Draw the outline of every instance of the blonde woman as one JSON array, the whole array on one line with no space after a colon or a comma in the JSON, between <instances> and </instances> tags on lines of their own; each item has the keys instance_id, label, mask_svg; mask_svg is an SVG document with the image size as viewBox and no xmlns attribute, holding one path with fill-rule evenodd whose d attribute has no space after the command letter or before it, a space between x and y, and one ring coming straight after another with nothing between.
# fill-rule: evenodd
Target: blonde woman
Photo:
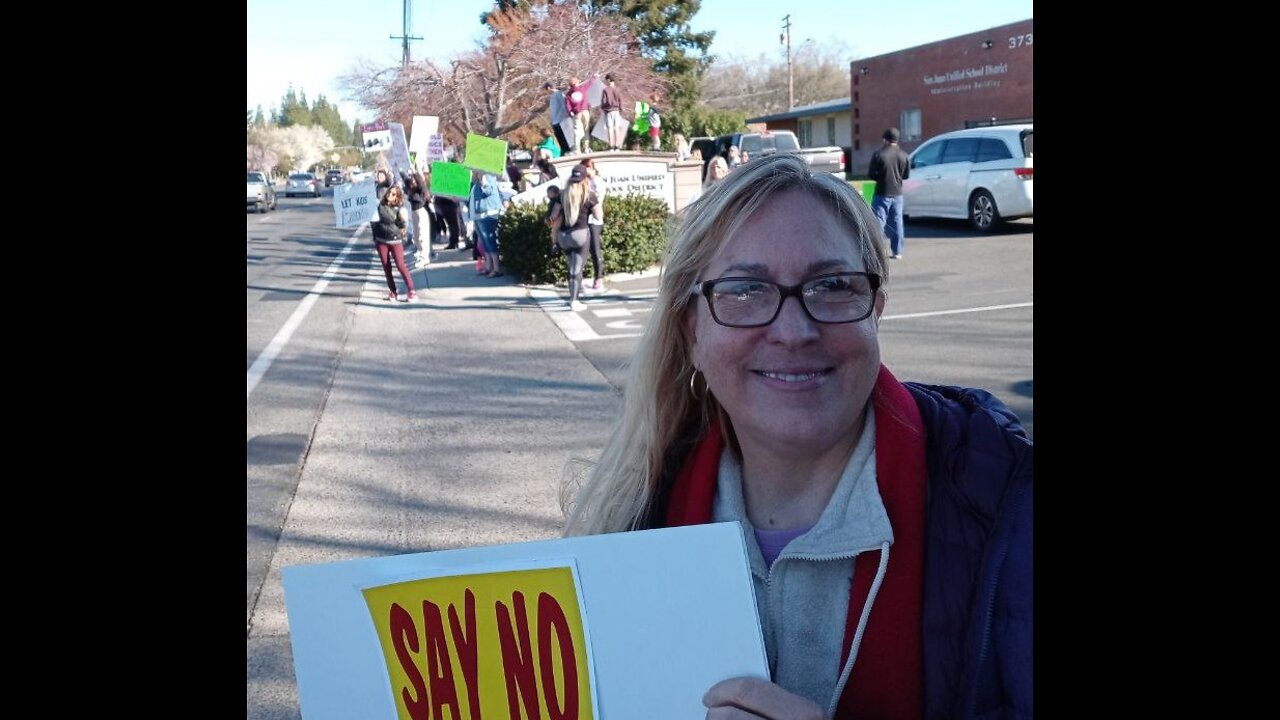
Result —
<instances>
[{"instance_id":1,"label":"blonde woman","mask_svg":"<svg viewBox=\"0 0 1280 720\"><path fill-rule=\"evenodd\" d=\"M703 193L724 179L729 174L729 167L724 157L717 155L710 161L707 171L707 176L703 184Z\"/></svg>"},{"instance_id":2,"label":"blonde woman","mask_svg":"<svg viewBox=\"0 0 1280 720\"><path fill-rule=\"evenodd\" d=\"M691 155L690 151L690 147L685 137L680 133L673 134L673 145L677 156L676 160L681 161L689 159Z\"/></svg>"},{"instance_id":3,"label":"blonde woman","mask_svg":"<svg viewBox=\"0 0 1280 720\"><path fill-rule=\"evenodd\" d=\"M898 381L882 363L877 331L887 303L887 267L880 223L847 183L811 168L796 154L779 153L738 168L689 209L668 247L654 309L632 358L621 414L597 463L567 509L567 536L719 522L740 523L771 676L724 678L703 695L709 717L806 718L1012 718L1032 715L1032 644L1033 446L1013 412L984 390Z\"/></svg>"},{"instance_id":4,"label":"blonde woman","mask_svg":"<svg viewBox=\"0 0 1280 720\"><path fill-rule=\"evenodd\" d=\"M601 205L590 189L588 168L580 164L573 167L565 188L558 199L554 200L551 210L552 231L553 243L567 254L569 269L570 308L576 312L586 308L578 299L581 289L585 254L590 238L588 218L593 217L602 222L603 216Z\"/></svg>"}]
</instances>

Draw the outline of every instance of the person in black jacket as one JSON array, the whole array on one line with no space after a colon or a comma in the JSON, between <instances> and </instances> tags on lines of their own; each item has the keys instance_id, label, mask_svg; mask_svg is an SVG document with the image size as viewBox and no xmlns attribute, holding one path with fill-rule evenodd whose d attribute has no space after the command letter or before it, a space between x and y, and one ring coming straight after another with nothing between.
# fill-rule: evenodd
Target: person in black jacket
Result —
<instances>
[{"instance_id":1,"label":"person in black jacket","mask_svg":"<svg viewBox=\"0 0 1280 720\"><path fill-rule=\"evenodd\" d=\"M447 227L448 231L448 244L446 249L459 249L460 238L465 227L465 222L462 217L462 210L460 202L454 198L441 195L434 195L435 210L442 223L442 228Z\"/></svg>"},{"instance_id":2,"label":"person in black jacket","mask_svg":"<svg viewBox=\"0 0 1280 720\"><path fill-rule=\"evenodd\" d=\"M412 277L405 263L403 245L407 223L407 213L404 208L404 197L402 188L393 185L387 189L377 208L377 214L371 222L372 235L386 279L390 291L386 300L394 302L398 300L397 288L392 272L392 264L393 260L405 283L407 290L407 300L413 302L416 298Z\"/></svg>"},{"instance_id":3,"label":"person in black jacket","mask_svg":"<svg viewBox=\"0 0 1280 720\"><path fill-rule=\"evenodd\" d=\"M888 128L882 135L884 145L872 155L868 176L876 183L873 197L872 208L890 245L890 258L901 258L905 243L903 220L903 204L902 191L903 181L909 177L909 163L907 154L898 146L899 132L898 128Z\"/></svg>"}]
</instances>

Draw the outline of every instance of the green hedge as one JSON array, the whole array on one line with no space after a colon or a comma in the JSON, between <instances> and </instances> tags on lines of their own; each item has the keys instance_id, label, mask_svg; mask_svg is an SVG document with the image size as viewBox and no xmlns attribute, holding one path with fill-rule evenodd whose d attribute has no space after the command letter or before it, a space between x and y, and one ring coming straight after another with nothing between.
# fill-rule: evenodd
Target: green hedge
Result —
<instances>
[{"instance_id":1,"label":"green hedge","mask_svg":"<svg viewBox=\"0 0 1280 720\"><path fill-rule=\"evenodd\" d=\"M646 270L659 262L665 252L669 209L664 201L642 195L613 196L607 195L604 202L605 225L602 238L604 270L605 274L622 272L633 273ZM521 278L523 282L531 284L567 283L568 269L564 254L551 246L551 231L544 222L547 208L546 203L514 203L499 219L498 233L504 270Z\"/></svg>"}]
</instances>

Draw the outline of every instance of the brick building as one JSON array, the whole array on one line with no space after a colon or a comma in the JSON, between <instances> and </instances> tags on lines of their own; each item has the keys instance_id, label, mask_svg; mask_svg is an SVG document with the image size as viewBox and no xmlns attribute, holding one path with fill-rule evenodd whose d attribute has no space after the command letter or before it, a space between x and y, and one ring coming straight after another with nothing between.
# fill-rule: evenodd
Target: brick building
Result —
<instances>
[{"instance_id":1,"label":"brick building","mask_svg":"<svg viewBox=\"0 0 1280 720\"><path fill-rule=\"evenodd\" d=\"M880 136L887 127L898 127L901 132L900 146L909 153L924 140L944 132L980 125L1031 121L1033 117L1033 19L1018 22L878 56L851 62L851 103L852 147L848 167L851 175L864 177L873 152L881 146Z\"/></svg>"}]
</instances>

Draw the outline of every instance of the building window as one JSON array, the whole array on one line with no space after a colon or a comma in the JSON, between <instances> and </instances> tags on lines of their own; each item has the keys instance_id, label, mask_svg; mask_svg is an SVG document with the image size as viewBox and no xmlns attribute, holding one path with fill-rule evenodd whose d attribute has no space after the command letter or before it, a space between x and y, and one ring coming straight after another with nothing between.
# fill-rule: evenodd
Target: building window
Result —
<instances>
[{"instance_id":1,"label":"building window","mask_svg":"<svg viewBox=\"0 0 1280 720\"><path fill-rule=\"evenodd\" d=\"M836 131L835 126L836 122L834 117L827 117L827 133L828 137L827 144L832 146L836 145Z\"/></svg>"},{"instance_id":2,"label":"building window","mask_svg":"<svg viewBox=\"0 0 1280 720\"><path fill-rule=\"evenodd\" d=\"M856 104L859 100L859 93L855 91L853 95L853 100Z\"/></svg>"},{"instance_id":3,"label":"building window","mask_svg":"<svg viewBox=\"0 0 1280 720\"><path fill-rule=\"evenodd\" d=\"M854 151L856 151L860 150L860 140L856 139L854 141Z\"/></svg>"},{"instance_id":4,"label":"building window","mask_svg":"<svg viewBox=\"0 0 1280 720\"><path fill-rule=\"evenodd\" d=\"M917 109L902 111L900 119L901 140L906 141L919 140L921 137L921 111Z\"/></svg>"},{"instance_id":5,"label":"building window","mask_svg":"<svg viewBox=\"0 0 1280 720\"><path fill-rule=\"evenodd\" d=\"M854 110L854 117L855 119L860 117L859 107L855 107Z\"/></svg>"},{"instance_id":6,"label":"building window","mask_svg":"<svg viewBox=\"0 0 1280 720\"><path fill-rule=\"evenodd\" d=\"M799 143L802 148L812 147L812 120L802 120L798 122L798 137Z\"/></svg>"},{"instance_id":7,"label":"building window","mask_svg":"<svg viewBox=\"0 0 1280 720\"><path fill-rule=\"evenodd\" d=\"M860 136L860 125L855 123L854 128L854 135L856 136Z\"/></svg>"}]
</instances>

